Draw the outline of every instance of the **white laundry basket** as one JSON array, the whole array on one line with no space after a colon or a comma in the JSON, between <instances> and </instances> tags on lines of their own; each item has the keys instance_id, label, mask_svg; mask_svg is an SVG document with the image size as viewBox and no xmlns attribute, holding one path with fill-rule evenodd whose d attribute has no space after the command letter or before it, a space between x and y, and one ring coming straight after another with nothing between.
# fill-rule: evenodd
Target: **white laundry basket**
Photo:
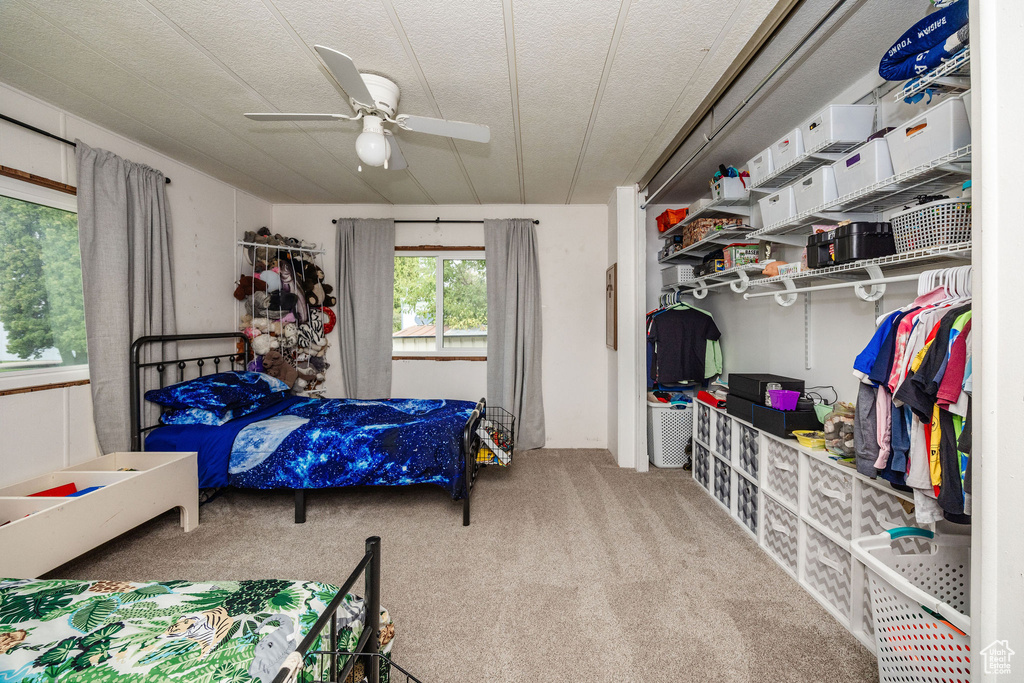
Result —
<instances>
[{"instance_id":1,"label":"white laundry basket","mask_svg":"<svg viewBox=\"0 0 1024 683\"><path fill-rule=\"evenodd\" d=\"M685 449L691 443L693 418L693 404L673 407L667 404L648 402L648 412L647 431L649 460L657 468L681 468L691 460Z\"/></svg>"},{"instance_id":2,"label":"white laundry basket","mask_svg":"<svg viewBox=\"0 0 1024 683\"><path fill-rule=\"evenodd\" d=\"M851 542L852 553L868 570L880 682L969 683L971 669L970 632L970 536L936 535L931 531L909 527L899 527L878 535L856 539ZM921 546L922 539L931 552L912 551ZM916 545L905 545L901 538L917 541Z\"/></svg>"}]
</instances>

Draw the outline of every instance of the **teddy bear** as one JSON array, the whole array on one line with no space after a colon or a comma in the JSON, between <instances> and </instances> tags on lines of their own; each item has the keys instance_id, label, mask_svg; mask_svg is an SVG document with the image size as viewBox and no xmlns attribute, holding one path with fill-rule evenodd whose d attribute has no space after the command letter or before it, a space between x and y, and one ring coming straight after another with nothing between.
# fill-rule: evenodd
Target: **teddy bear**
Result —
<instances>
[{"instance_id":1,"label":"teddy bear","mask_svg":"<svg viewBox=\"0 0 1024 683\"><path fill-rule=\"evenodd\" d=\"M288 323L283 326L282 332L278 334L283 340L285 347L292 347L296 345L298 340L298 326L294 323Z\"/></svg>"},{"instance_id":2,"label":"teddy bear","mask_svg":"<svg viewBox=\"0 0 1024 683\"><path fill-rule=\"evenodd\" d=\"M274 349L268 352L263 358L263 365L265 373L281 380L290 388L294 388L298 377L298 372L278 350Z\"/></svg>"},{"instance_id":3,"label":"teddy bear","mask_svg":"<svg viewBox=\"0 0 1024 683\"><path fill-rule=\"evenodd\" d=\"M322 268L310 261L301 261L299 271L296 275L299 279L308 304L312 306L319 306L334 307L337 302L336 297L332 296L333 286L324 283L325 274Z\"/></svg>"},{"instance_id":4,"label":"teddy bear","mask_svg":"<svg viewBox=\"0 0 1024 683\"><path fill-rule=\"evenodd\" d=\"M272 350L280 348L280 343L273 335L265 334L261 334L253 337L251 342L253 351L256 355L265 356Z\"/></svg>"},{"instance_id":5,"label":"teddy bear","mask_svg":"<svg viewBox=\"0 0 1024 683\"><path fill-rule=\"evenodd\" d=\"M254 291L267 291L267 283L259 278L241 274L238 284L233 294L237 300L242 301L248 296L252 295Z\"/></svg>"}]
</instances>

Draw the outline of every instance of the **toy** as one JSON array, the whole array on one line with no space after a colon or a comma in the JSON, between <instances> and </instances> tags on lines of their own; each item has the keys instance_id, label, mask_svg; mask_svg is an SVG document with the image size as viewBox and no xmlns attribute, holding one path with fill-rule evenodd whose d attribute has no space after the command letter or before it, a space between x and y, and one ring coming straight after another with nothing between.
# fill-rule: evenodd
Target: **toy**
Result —
<instances>
[{"instance_id":1,"label":"toy","mask_svg":"<svg viewBox=\"0 0 1024 683\"><path fill-rule=\"evenodd\" d=\"M270 267L258 274L258 278L264 283L264 288L269 292L278 291L281 287L281 280L279 272Z\"/></svg>"},{"instance_id":2,"label":"toy","mask_svg":"<svg viewBox=\"0 0 1024 683\"><path fill-rule=\"evenodd\" d=\"M324 335L329 334L335 327L337 320L336 316L332 309L325 306L320 309L326 319L324 326Z\"/></svg>"},{"instance_id":3,"label":"toy","mask_svg":"<svg viewBox=\"0 0 1024 683\"><path fill-rule=\"evenodd\" d=\"M264 356L274 349L280 348L280 343L276 338L271 335L262 335L253 337L251 342L252 348L255 354L260 356Z\"/></svg>"},{"instance_id":4,"label":"toy","mask_svg":"<svg viewBox=\"0 0 1024 683\"><path fill-rule=\"evenodd\" d=\"M298 372L277 349L271 349L263 358L264 372L283 381L289 388L293 388L298 378Z\"/></svg>"},{"instance_id":5,"label":"toy","mask_svg":"<svg viewBox=\"0 0 1024 683\"><path fill-rule=\"evenodd\" d=\"M255 291L266 291L268 285L263 280L242 274L239 279L238 285L234 291L234 297L240 301L244 300L246 296L250 296Z\"/></svg>"}]
</instances>

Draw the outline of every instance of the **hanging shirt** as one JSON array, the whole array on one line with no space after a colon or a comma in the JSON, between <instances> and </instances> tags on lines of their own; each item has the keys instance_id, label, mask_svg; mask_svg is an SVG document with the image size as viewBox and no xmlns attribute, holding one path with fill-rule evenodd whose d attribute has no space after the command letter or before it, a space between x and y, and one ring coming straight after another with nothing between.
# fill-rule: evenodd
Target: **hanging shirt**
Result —
<instances>
[{"instance_id":1,"label":"hanging shirt","mask_svg":"<svg viewBox=\"0 0 1024 683\"><path fill-rule=\"evenodd\" d=\"M705 365L707 342L720 339L721 334L711 317L694 309L670 309L658 315L652 321L649 337L656 345L656 372L658 382L663 384L690 381L702 381L705 377Z\"/></svg>"},{"instance_id":2,"label":"hanging shirt","mask_svg":"<svg viewBox=\"0 0 1024 683\"><path fill-rule=\"evenodd\" d=\"M854 364L854 373L862 382L871 383L869 377L873 366L895 320L901 317L903 311L895 311L885 319L877 329L866 347L856 358Z\"/></svg>"}]
</instances>

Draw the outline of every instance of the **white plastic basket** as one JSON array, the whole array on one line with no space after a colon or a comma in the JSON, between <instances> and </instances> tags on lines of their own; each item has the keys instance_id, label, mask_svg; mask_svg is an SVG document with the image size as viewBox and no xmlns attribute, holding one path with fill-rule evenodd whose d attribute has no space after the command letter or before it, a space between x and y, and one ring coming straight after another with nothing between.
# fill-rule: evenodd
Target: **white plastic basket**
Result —
<instances>
[{"instance_id":1,"label":"white plastic basket","mask_svg":"<svg viewBox=\"0 0 1024 683\"><path fill-rule=\"evenodd\" d=\"M669 286L687 283L695 279L694 267L691 265L677 265L663 269L661 273L663 286Z\"/></svg>"},{"instance_id":2,"label":"white plastic basket","mask_svg":"<svg viewBox=\"0 0 1024 683\"><path fill-rule=\"evenodd\" d=\"M935 535L930 531L909 527L900 527L878 535L852 540L851 546L854 557L864 564L868 571L880 682L968 683L971 669L969 601L970 575L970 536ZM901 538L925 540L932 552L906 552Z\"/></svg>"},{"instance_id":3,"label":"white plastic basket","mask_svg":"<svg viewBox=\"0 0 1024 683\"><path fill-rule=\"evenodd\" d=\"M771 195L758 200L764 225L771 226L788 220L797 214L794 186L788 186Z\"/></svg>"},{"instance_id":4,"label":"white plastic basket","mask_svg":"<svg viewBox=\"0 0 1024 683\"><path fill-rule=\"evenodd\" d=\"M935 201L894 214L891 218L897 253L970 241L972 228L971 200L947 199Z\"/></svg>"},{"instance_id":5,"label":"white plastic basket","mask_svg":"<svg viewBox=\"0 0 1024 683\"><path fill-rule=\"evenodd\" d=\"M693 417L693 403L683 407L672 407L666 404L648 402L647 429L649 460L657 468L681 468L689 462L690 458L686 451L686 446L691 442Z\"/></svg>"},{"instance_id":6,"label":"white plastic basket","mask_svg":"<svg viewBox=\"0 0 1024 683\"><path fill-rule=\"evenodd\" d=\"M773 161L771 148L767 148L753 158L748 161L747 168L749 175L749 184L752 186L757 186L769 175L774 171L775 167Z\"/></svg>"}]
</instances>

